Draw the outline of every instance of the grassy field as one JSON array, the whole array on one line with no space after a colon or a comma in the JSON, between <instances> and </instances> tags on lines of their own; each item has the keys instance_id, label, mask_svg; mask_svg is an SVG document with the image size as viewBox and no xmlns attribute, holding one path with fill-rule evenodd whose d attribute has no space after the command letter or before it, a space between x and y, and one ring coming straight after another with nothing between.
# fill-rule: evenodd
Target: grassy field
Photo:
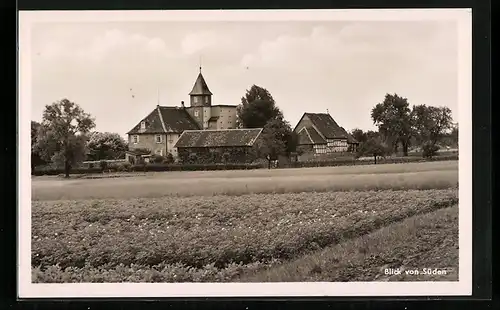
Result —
<instances>
[{"instance_id":1,"label":"grassy field","mask_svg":"<svg viewBox=\"0 0 500 310\"><path fill-rule=\"evenodd\" d=\"M452 268L448 275L436 278L443 280L455 279L458 262L457 238L458 162L452 161L411 164L243 171L153 173L137 177L96 180L63 180L53 177L33 178L32 229L33 282L166 282L207 281L211 282L234 281L325 281L404 280L404 277L386 278L380 270L385 266L416 268ZM435 259L436 253L446 254L447 260Z\"/></svg>"},{"instance_id":2,"label":"grassy field","mask_svg":"<svg viewBox=\"0 0 500 310\"><path fill-rule=\"evenodd\" d=\"M253 193L285 193L308 192L376 190L389 189L440 189L458 186L458 162L454 161L436 162L338 167L284 169L239 171L168 172L141 174L136 177L96 179L75 179L65 180L58 177L33 177L32 186L32 200L59 200L80 199L158 197L169 195L189 196L238 195Z\"/></svg>"}]
</instances>

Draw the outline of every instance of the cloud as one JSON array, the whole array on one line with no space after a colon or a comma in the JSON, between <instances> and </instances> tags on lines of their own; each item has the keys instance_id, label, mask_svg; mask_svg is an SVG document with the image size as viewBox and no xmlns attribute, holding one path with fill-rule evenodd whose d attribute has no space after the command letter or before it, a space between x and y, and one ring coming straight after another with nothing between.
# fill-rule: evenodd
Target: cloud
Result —
<instances>
[{"instance_id":1,"label":"cloud","mask_svg":"<svg viewBox=\"0 0 500 310\"><path fill-rule=\"evenodd\" d=\"M200 31L187 34L181 42L181 51L187 56L200 53L209 54L221 53L227 55L242 48L243 43L240 38L231 31L221 35L215 31L211 30L204 31Z\"/></svg>"},{"instance_id":2,"label":"cloud","mask_svg":"<svg viewBox=\"0 0 500 310\"><path fill-rule=\"evenodd\" d=\"M174 51L170 49L162 39L158 37L148 37L140 34L128 33L116 29L112 29L104 32L103 34L94 37L88 42L79 42L80 44L64 44L53 42L44 43L40 54L46 58L52 59L61 57L72 58L76 57L81 60L98 61L102 61L108 58L114 58L121 55L125 52L130 55L145 54L144 56L149 56L153 55L158 56L171 57L175 55Z\"/></svg>"},{"instance_id":3,"label":"cloud","mask_svg":"<svg viewBox=\"0 0 500 310\"><path fill-rule=\"evenodd\" d=\"M399 66L419 66L425 63L430 63L429 59L448 55L455 49L454 42L447 25L443 24L437 27L431 23L383 23L379 22L371 23L352 23L342 27L340 31L327 28L323 26L315 27L308 33L304 35L282 35L270 40L263 41L256 49L244 55L240 60L241 66L253 66L286 69L292 64L301 63L303 67L307 67L315 71L343 71L348 74L351 70L366 66L374 69L379 68L384 72L389 69L395 72L402 68L390 68L390 63L395 62L397 57Z\"/></svg>"}]
</instances>

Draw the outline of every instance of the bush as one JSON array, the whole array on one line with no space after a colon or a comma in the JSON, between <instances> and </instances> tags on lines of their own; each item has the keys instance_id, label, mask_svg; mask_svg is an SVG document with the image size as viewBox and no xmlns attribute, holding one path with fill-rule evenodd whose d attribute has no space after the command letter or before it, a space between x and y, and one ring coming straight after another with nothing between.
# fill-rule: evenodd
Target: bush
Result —
<instances>
[{"instance_id":1,"label":"bush","mask_svg":"<svg viewBox=\"0 0 500 310\"><path fill-rule=\"evenodd\" d=\"M430 142L426 142L422 147L422 156L425 158L431 158L437 155L438 152L440 148L439 147L439 146Z\"/></svg>"},{"instance_id":2,"label":"bush","mask_svg":"<svg viewBox=\"0 0 500 310\"><path fill-rule=\"evenodd\" d=\"M168 153L166 157L164 162L167 164L175 163L173 162L175 161L173 155L170 153Z\"/></svg>"},{"instance_id":3,"label":"bush","mask_svg":"<svg viewBox=\"0 0 500 310\"><path fill-rule=\"evenodd\" d=\"M105 160L101 160L100 163L100 167L102 170L106 170L108 167L108 162Z\"/></svg>"},{"instance_id":4,"label":"bush","mask_svg":"<svg viewBox=\"0 0 500 310\"><path fill-rule=\"evenodd\" d=\"M258 164L247 164L243 163L237 164L230 163L232 164L163 164L151 163L153 164L142 165L138 165L132 166L131 170L134 171L145 171L143 172L152 171L158 172L163 171L196 171L219 170L236 170L257 169L262 167Z\"/></svg>"},{"instance_id":5,"label":"bush","mask_svg":"<svg viewBox=\"0 0 500 310\"><path fill-rule=\"evenodd\" d=\"M165 159L163 156L159 155L153 155L151 159L153 161L151 162L158 163L163 163Z\"/></svg>"},{"instance_id":6,"label":"bush","mask_svg":"<svg viewBox=\"0 0 500 310\"><path fill-rule=\"evenodd\" d=\"M196 154L192 153L190 153L188 157L188 162L191 163L195 163L197 162L197 158Z\"/></svg>"},{"instance_id":7,"label":"bush","mask_svg":"<svg viewBox=\"0 0 500 310\"><path fill-rule=\"evenodd\" d=\"M374 164L374 160L354 160L341 160L319 161L305 161L293 162L289 165L293 168L318 167L339 166L359 165L363 165ZM404 163L418 162L427 161L437 161L458 160L458 153L453 155L445 156L439 156L431 158L424 158L410 156L406 157L386 158L377 159L377 164Z\"/></svg>"},{"instance_id":8,"label":"bush","mask_svg":"<svg viewBox=\"0 0 500 310\"><path fill-rule=\"evenodd\" d=\"M123 172L130 171L132 166L131 163L127 162L123 162L118 165L116 169L117 169L117 171Z\"/></svg>"}]
</instances>

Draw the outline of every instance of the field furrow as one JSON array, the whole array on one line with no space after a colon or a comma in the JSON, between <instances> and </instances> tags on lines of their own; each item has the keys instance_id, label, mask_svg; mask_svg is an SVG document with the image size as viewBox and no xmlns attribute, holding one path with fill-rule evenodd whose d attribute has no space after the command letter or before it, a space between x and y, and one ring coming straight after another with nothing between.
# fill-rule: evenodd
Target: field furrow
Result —
<instances>
[{"instance_id":1,"label":"field furrow","mask_svg":"<svg viewBox=\"0 0 500 310\"><path fill-rule=\"evenodd\" d=\"M455 224L458 219L458 209L457 205L435 211L411 217L400 222L393 223L375 232L309 253L290 261L255 262L248 264L231 264L223 268L216 268L212 263L197 269L180 263L170 264L161 263L155 266L133 264L129 266L120 265L112 267L106 266L93 267L88 265L81 268L75 267L62 268L57 265L33 268L32 274L33 282L60 282L187 282L243 282L322 281L338 282L349 281L396 281L400 280L443 281L458 281L458 228ZM384 268L399 268L403 270L418 269L421 273L416 276L401 275L397 276L384 276ZM425 268L430 271L439 270L441 274L425 274ZM446 273L442 274L443 269Z\"/></svg>"},{"instance_id":2,"label":"field furrow","mask_svg":"<svg viewBox=\"0 0 500 310\"><path fill-rule=\"evenodd\" d=\"M215 196L208 200L203 197L171 197L118 200L114 199L69 201L33 201L32 212L32 265L44 267L59 264L61 268L90 266L110 268L120 265L129 266L133 264L152 266L160 264L178 264L198 268L211 264L216 268L224 268L231 264L247 264L277 260L290 260L300 254L316 251L327 246L368 233L376 229L411 216L450 206L458 202L458 188L440 190L426 190L304 193L272 195L268 194L256 194L233 197L227 196Z\"/></svg>"}]
</instances>

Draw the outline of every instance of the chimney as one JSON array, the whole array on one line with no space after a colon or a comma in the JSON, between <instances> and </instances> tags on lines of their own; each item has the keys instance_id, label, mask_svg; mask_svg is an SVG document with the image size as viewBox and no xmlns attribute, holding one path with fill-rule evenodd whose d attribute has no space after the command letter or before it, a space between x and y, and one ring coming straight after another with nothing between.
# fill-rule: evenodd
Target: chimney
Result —
<instances>
[{"instance_id":1,"label":"chimney","mask_svg":"<svg viewBox=\"0 0 500 310\"><path fill-rule=\"evenodd\" d=\"M184 101L181 101L181 105L184 109L185 108Z\"/></svg>"}]
</instances>

